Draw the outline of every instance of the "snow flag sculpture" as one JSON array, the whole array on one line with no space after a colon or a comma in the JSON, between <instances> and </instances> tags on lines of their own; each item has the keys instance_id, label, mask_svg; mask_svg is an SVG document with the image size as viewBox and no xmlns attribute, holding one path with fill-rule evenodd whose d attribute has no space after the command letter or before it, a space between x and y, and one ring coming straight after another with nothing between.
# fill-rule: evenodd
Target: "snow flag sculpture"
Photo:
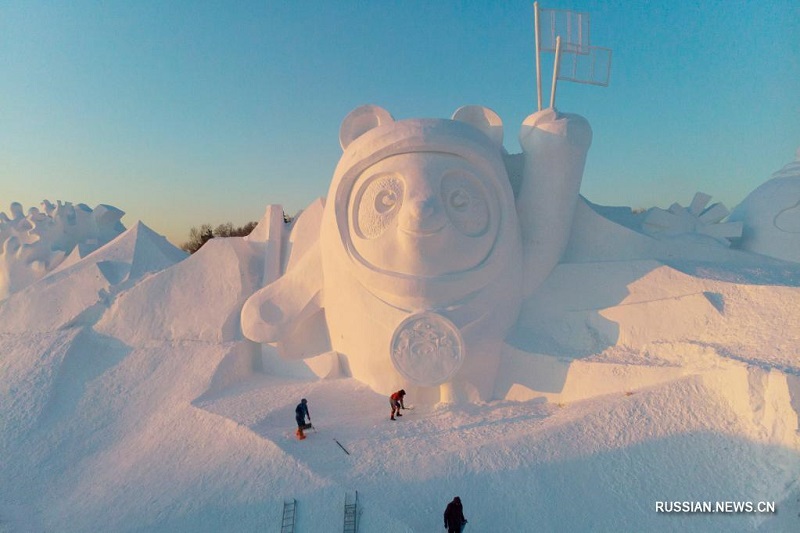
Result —
<instances>
[{"instance_id":1,"label":"snow flag sculpture","mask_svg":"<svg viewBox=\"0 0 800 533\"><path fill-rule=\"evenodd\" d=\"M321 218L318 238L283 275L247 299L241 314L243 333L254 342L277 343L284 357L310 357L331 349L343 356L352 376L384 394L403 387L417 397L444 401L489 399L493 392L503 339L517 320L522 298L531 294L557 264L566 247L592 133L588 122L582 117L547 109L530 115L522 124L519 138L524 154L509 157L502 147L503 131L501 119L490 109L471 105L457 110L451 119L415 119L395 121L385 109L367 104L354 110L344 119L339 133L343 154L336 168ZM511 179L522 178L517 196L512 192Z\"/></svg>"},{"instance_id":2,"label":"snow flag sculpture","mask_svg":"<svg viewBox=\"0 0 800 533\"><path fill-rule=\"evenodd\" d=\"M557 82L561 80L590 85L608 86L610 75L612 53L610 49L591 45L590 40L591 23L589 13L552 9L540 9L538 2L534 2L534 19L538 110L542 109L541 52L554 52L554 60L550 100L550 107L555 107Z\"/></svg>"}]
</instances>

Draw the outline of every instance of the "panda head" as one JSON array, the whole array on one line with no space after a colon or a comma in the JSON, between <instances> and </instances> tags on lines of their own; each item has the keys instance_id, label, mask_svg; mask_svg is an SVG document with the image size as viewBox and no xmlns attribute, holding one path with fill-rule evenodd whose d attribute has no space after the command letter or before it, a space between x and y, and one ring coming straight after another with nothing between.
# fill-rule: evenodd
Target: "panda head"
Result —
<instances>
[{"instance_id":1,"label":"panda head","mask_svg":"<svg viewBox=\"0 0 800 533\"><path fill-rule=\"evenodd\" d=\"M450 119L415 119L396 122L386 110L376 106L362 106L349 114L341 124L340 141L344 152L336 171L328 199L334 199L335 217L342 245L354 262L366 270L400 278L433 279L464 275L483 270L491 261L511 223L515 224L513 196L502 159L502 122L492 110L476 106L462 107Z\"/></svg>"}]
</instances>

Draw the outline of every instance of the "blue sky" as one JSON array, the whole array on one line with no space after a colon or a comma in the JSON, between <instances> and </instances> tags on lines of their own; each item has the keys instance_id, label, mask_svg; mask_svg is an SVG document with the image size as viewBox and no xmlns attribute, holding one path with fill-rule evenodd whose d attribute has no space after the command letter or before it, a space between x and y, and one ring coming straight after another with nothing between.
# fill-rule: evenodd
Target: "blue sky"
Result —
<instances>
[{"instance_id":1,"label":"blue sky","mask_svg":"<svg viewBox=\"0 0 800 533\"><path fill-rule=\"evenodd\" d=\"M190 226L258 220L268 203L280 203L292 214L325 193L339 155L338 128L345 115L357 105L373 103L388 109L395 118L448 117L463 104L481 104L493 109L504 119L507 150L518 153L517 134L520 122L536 107L532 1L338 1L268 2L91 1L51 2L0 0L0 210L17 200L27 209L44 199L114 205L127 212L126 226L140 220L178 244L187 238ZM581 191L589 199L600 204L639 207L686 205L698 189L731 208L793 157L800 140L800 4L795 0L705 0L664 2L544 0L541 7L588 11L592 19L592 44L614 49L610 87L604 88L560 82L556 106L561 110L580 113L589 119L595 134ZM545 79L549 79L553 54L543 54Z\"/></svg>"}]
</instances>

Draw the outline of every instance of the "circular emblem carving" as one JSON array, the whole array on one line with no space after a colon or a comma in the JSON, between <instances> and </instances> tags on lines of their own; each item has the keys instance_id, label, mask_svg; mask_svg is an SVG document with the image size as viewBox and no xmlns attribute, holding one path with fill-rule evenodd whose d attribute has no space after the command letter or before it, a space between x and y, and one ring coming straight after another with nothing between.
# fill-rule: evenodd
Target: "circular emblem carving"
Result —
<instances>
[{"instance_id":1,"label":"circular emblem carving","mask_svg":"<svg viewBox=\"0 0 800 533\"><path fill-rule=\"evenodd\" d=\"M391 341L391 359L396 370L409 381L417 385L428 386L438 385L448 380L456 373L463 363L463 343L458 329L449 319L434 313L424 312L411 315L401 322L395 331Z\"/></svg>"}]
</instances>

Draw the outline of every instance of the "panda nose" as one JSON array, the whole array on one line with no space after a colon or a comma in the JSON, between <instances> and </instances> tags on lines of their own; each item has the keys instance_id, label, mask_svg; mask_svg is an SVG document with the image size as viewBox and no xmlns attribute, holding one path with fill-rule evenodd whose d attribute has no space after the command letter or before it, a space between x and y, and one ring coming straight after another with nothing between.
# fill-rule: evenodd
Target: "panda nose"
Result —
<instances>
[{"instance_id":1,"label":"panda nose","mask_svg":"<svg viewBox=\"0 0 800 533\"><path fill-rule=\"evenodd\" d=\"M429 196L412 199L408 204L404 221L401 225L401 229L409 233L416 235L420 235L437 233L445 224L443 217L443 212L437 202L437 198Z\"/></svg>"},{"instance_id":2,"label":"panda nose","mask_svg":"<svg viewBox=\"0 0 800 533\"><path fill-rule=\"evenodd\" d=\"M423 220L431 216L434 212L433 199L430 198L426 199L413 200L410 207L412 217L419 221Z\"/></svg>"}]
</instances>

